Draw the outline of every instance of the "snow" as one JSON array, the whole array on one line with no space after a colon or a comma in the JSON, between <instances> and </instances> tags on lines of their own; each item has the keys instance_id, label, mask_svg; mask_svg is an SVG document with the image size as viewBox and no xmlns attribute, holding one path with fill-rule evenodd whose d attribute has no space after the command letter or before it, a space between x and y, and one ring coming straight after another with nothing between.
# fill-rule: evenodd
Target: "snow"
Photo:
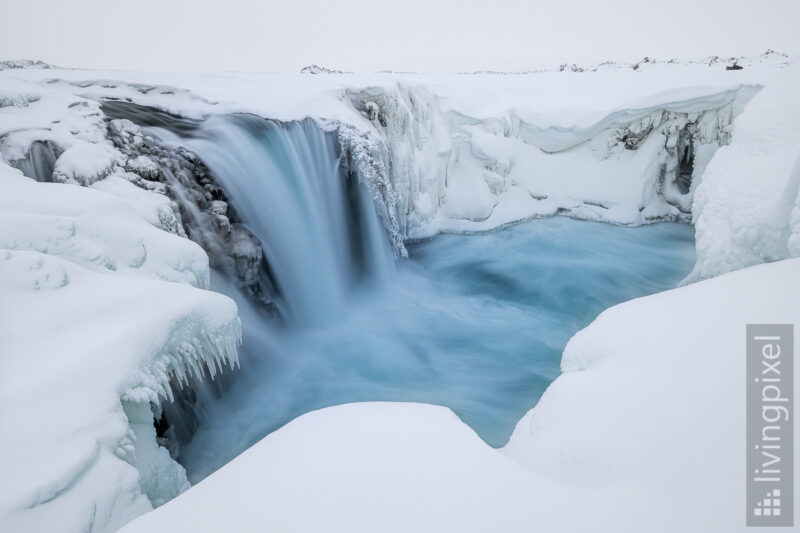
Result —
<instances>
[{"instance_id":1,"label":"snow","mask_svg":"<svg viewBox=\"0 0 800 533\"><path fill-rule=\"evenodd\" d=\"M135 178L130 180L118 175L114 175L93 184L93 188L106 192L124 199L137 213L152 225L165 231L179 235L185 236L178 213L177 206L166 196L162 194L154 194L131 183ZM189 248L190 245L181 241L181 245Z\"/></svg>"},{"instance_id":2,"label":"snow","mask_svg":"<svg viewBox=\"0 0 800 533\"><path fill-rule=\"evenodd\" d=\"M532 513L537 501L529 499L535 476L487 446L447 408L418 404L364 403L343 405L310 413L283 427L164 508L131 524L125 531L165 531L176 530L209 531L258 529L284 531L510 531L519 530L530 520L520 511L527 505ZM575 491L567 487L555 490L563 498L562 511Z\"/></svg>"},{"instance_id":3,"label":"snow","mask_svg":"<svg viewBox=\"0 0 800 533\"><path fill-rule=\"evenodd\" d=\"M800 260L790 260L751 268L612 307L570 341L564 353L563 374L548 389L537 406L520 421L509 445L500 451L487 446L464 424L444 408L415 404L368 403L343 405L309 413L270 435L217 472L171 502L123 528L126 533L181 530L206 531L260 529L282 531L532 531L698 531L744 531L743 429L744 331L746 322L798 322L800 312L790 288L800 274Z\"/></svg>"},{"instance_id":4,"label":"snow","mask_svg":"<svg viewBox=\"0 0 800 533\"><path fill-rule=\"evenodd\" d=\"M51 183L37 183L23 176L3 175L0 198L0 248L8 250L32 250L61 258L96 272L177 282L200 288L209 288L209 270L207 255L196 243L158 229L136 212L130 203L97 190ZM123 188L129 193L134 187L137 199L149 196L149 207L140 199L136 204L140 210L148 210L147 217L154 219L153 207L168 201L166 197L145 191L127 183L123 186L119 177L101 187L118 191Z\"/></svg>"},{"instance_id":5,"label":"snow","mask_svg":"<svg viewBox=\"0 0 800 533\"><path fill-rule=\"evenodd\" d=\"M92 143L84 141L77 141L57 159L53 175L53 180L62 183L74 183L82 185L89 185L109 175L117 161L115 150L106 144Z\"/></svg>"},{"instance_id":6,"label":"snow","mask_svg":"<svg viewBox=\"0 0 800 533\"><path fill-rule=\"evenodd\" d=\"M5 479L0 490L0 528L11 531L50 530L55 522L64 531L109 531L188 488L183 470L155 440L152 409L171 396L170 375L185 382L187 374L214 373L236 364L240 326L235 304L225 296L199 288L208 286L208 261L201 248L187 240L155 228L122 199L105 192L67 184L37 183L0 163L0 317L0 416L4 429L0 444L0 468Z\"/></svg>"},{"instance_id":7,"label":"snow","mask_svg":"<svg viewBox=\"0 0 800 533\"><path fill-rule=\"evenodd\" d=\"M719 150L710 163L696 192L693 210L694 223L696 228L698 260L690 280L706 278L767 261L772 261L800 255L800 99L797 92L800 87L800 64L795 63L785 70L754 99L736 123L736 130L731 144Z\"/></svg>"}]
</instances>

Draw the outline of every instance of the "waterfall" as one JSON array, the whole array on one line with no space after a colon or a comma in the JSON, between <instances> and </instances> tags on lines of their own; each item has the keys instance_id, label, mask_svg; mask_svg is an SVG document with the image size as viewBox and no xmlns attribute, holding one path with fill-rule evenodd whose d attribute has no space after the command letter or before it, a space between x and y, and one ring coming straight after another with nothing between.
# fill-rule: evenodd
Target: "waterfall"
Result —
<instances>
[{"instance_id":1,"label":"waterfall","mask_svg":"<svg viewBox=\"0 0 800 533\"><path fill-rule=\"evenodd\" d=\"M321 324L343 312L348 294L358 283L385 279L393 264L392 253L366 188L358 183L355 177L344 172L340 164L340 152L335 132L325 132L311 120L282 123L244 114L210 117L186 137L180 138L174 133L159 130L159 135L166 141L180 144L195 153L210 170L248 229L260 240L277 292L277 304L282 316L291 323L302 325Z\"/></svg>"},{"instance_id":2,"label":"waterfall","mask_svg":"<svg viewBox=\"0 0 800 533\"><path fill-rule=\"evenodd\" d=\"M162 406L156 429L164 445L183 460L183 450L209 415L208 409L231 394L230 387L247 379L259 368L268 367L285 354L292 359L295 351L285 343L286 336L306 334L345 320L354 299L384 283L394 270L394 252L377 212L371 192L342 154L338 131L326 131L311 119L292 122L279 122L247 114L217 115L203 120L187 119L158 109L121 101L105 101L100 108L109 121L109 134L116 147L127 156L126 170L166 183L166 190L177 201L187 236L205 248L213 267L213 287L237 301L245 338L239 357L247 362L247 372L228 372L211 381L193 380L188 387L174 386L175 401ZM258 373L256 388L263 388L267 381ZM220 457L227 457L228 449L219 451ZM276 308L281 320L273 319Z\"/></svg>"},{"instance_id":3,"label":"waterfall","mask_svg":"<svg viewBox=\"0 0 800 533\"><path fill-rule=\"evenodd\" d=\"M16 163L17 167L22 171L24 175L32 178L40 182L52 182L56 159L61 152L50 141L34 141L24 159L21 160Z\"/></svg>"},{"instance_id":4,"label":"waterfall","mask_svg":"<svg viewBox=\"0 0 800 533\"><path fill-rule=\"evenodd\" d=\"M132 105L118 103L103 110L114 118L134 117L161 140L130 145L119 135L114 140L134 162L142 152L159 164L158 177L180 203L189 236L202 244L216 263L211 285L236 300L243 326L242 370L218 377L214 383L193 383L166 405L156 431L186 470L189 482L196 483L259 440L304 413L332 405L362 401L412 401L448 406L492 446L504 446L516 423L559 373L560 357L567 340L610 304L674 286L694 264L690 227L667 224L634 229L556 218L522 225L481 236L445 236L409 247L409 258L394 267L392 246L369 193L349 164L354 158L341 148L337 131L326 131L311 120L283 123L244 114L217 116L194 122L148 111L146 120L129 111ZM269 280L263 286L283 321L265 317L258 292L250 293L253 268ZM226 258L246 263L248 277L224 264ZM127 125L113 122L109 129L124 133ZM130 139L145 137L131 130Z\"/></svg>"}]
</instances>

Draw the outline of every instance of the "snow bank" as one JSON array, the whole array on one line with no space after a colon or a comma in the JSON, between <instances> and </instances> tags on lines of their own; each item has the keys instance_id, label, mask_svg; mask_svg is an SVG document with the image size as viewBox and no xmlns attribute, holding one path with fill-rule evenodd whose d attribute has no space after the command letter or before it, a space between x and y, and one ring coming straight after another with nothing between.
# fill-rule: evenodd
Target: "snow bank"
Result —
<instances>
[{"instance_id":1,"label":"snow bank","mask_svg":"<svg viewBox=\"0 0 800 533\"><path fill-rule=\"evenodd\" d=\"M104 144L96 144L83 141L75 143L57 159L53 177L54 181L65 183L74 183L82 185L89 185L109 175L115 164L119 161L114 149Z\"/></svg>"},{"instance_id":2,"label":"snow bank","mask_svg":"<svg viewBox=\"0 0 800 533\"><path fill-rule=\"evenodd\" d=\"M50 183L38 183L20 176L4 175L0 190L0 248L10 250L35 250L48 255L56 256L96 272L177 282L200 288L209 288L209 269L207 256L198 245L188 240L158 229L149 221L145 219L127 202L96 190ZM118 194L131 196L131 188L136 191L138 209L146 211L151 220L157 214L152 212L158 203L163 208L166 197L139 189L118 177L108 183L102 182L98 186Z\"/></svg>"},{"instance_id":3,"label":"snow bank","mask_svg":"<svg viewBox=\"0 0 800 533\"><path fill-rule=\"evenodd\" d=\"M64 531L110 531L188 488L184 471L156 441L152 410L171 397L170 378L185 382L188 374L212 373L236 364L240 326L235 303L222 295L195 288L208 286L207 256L192 242L156 229L120 198L98 190L61 184L37 183L0 164L0 354L0 419L4 428L0 442L0 469L5 477L0 490L0 529L8 531L45 531L55 527Z\"/></svg>"},{"instance_id":4,"label":"snow bank","mask_svg":"<svg viewBox=\"0 0 800 533\"><path fill-rule=\"evenodd\" d=\"M57 157L75 145L76 149L61 162L63 180L87 179L105 169L98 164L102 159L108 167L115 160L113 148L105 139L106 127L99 109L99 103L46 83L36 83L13 75L30 71L0 71L0 104L4 99L12 105L0 105L0 152L2 159L14 166L27 155L33 141L43 141L54 147ZM86 165L96 165L100 168L85 168Z\"/></svg>"},{"instance_id":5,"label":"snow bank","mask_svg":"<svg viewBox=\"0 0 800 533\"><path fill-rule=\"evenodd\" d=\"M186 236L179 215L179 208L166 196L162 194L154 194L137 186L132 183L136 178L127 179L121 175L114 175L95 183L92 187L124 199L134 210L152 225L165 231L181 236ZM182 242L183 246L189 247L191 245Z\"/></svg>"},{"instance_id":6,"label":"snow bank","mask_svg":"<svg viewBox=\"0 0 800 533\"><path fill-rule=\"evenodd\" d=\"M487 446L447 408L418 404L363 403L337 406L306 414L275 432L175 500L129 525L124 532L209 531L279 531L283 532L338 531L528 531L537 509L535 476ZM559 506L565 514L575 489L551 487L563 503Z\"/></svg>"},{"instance_id":7,"label":"snow bank","mask_svg":"<svg viewBox=\"0 0 800 533\"><path fill-rule=\"evenodd\" d=\"M695 195L693 214L696 231L698 262L688 280L703 279L756 264L800 255L800 123L800 63L796 63L785 70L754 99L736 122L732 143L717 152L709 164Z\"/></svg>"},{"instance_id":8,"label":"snow bank","mask_svg":"<svg viewBox=\"0 0 800 533\"><path fill-rule=\"evenodd\" d=\"M659 523L664 530L731 531L744 530L745 490L743 471L745 354L743 335L747 323L798 323L800 310L792 291L800 272L800 261L793 260L755 267L611 308L569 341L561 365L565 373L552 384L538 405L521 420L504 453L523 464L558 481L608 489L635 482L648 496L651 517L648 529Z\"/></svg>"},{"instance_id":9,"label":"snow bank","mask_svg":"<svg viewBox=\"0 0 800 533\"><path fill-rule=\"evenodd\" d=\"M744 395L744 331L746 322L799 322L800 312L790 288L800 274L800 259L755 267L610 308L569 343L564 356L564 374L551 385L537 406L520 422L508 447L493 451L445 408L412 404L367 403L338 406L306 414L266 438L188 492L128 525L124 532L252 530L299 531L604 531L723 532L744 531L745 501L743 471Z\"/></svg>"}]
</instances>

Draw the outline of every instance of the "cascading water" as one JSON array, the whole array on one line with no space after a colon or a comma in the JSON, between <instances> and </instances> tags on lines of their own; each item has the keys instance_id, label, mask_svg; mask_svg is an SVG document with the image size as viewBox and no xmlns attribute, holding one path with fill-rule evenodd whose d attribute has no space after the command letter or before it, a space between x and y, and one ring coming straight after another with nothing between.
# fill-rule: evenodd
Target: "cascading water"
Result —
<instances>
[{"instance_id":1,"label":"cascading water","mask_svg":"<svg viewBox=\"0 0 800 533\"><path fill-rule=\"evenodd\" d=\"M34 141L31 146L25 158L17 163L18 168L22 171L24 175L32 178L40 182L53 182L53 176L58 150L55 149L53 143L45 141Z\"/></svg>"},{"instance_id":2,"label":"cascading water","mask_svg":"<svg viewBox=\"0 0 800 533\"><path fill-rule=\"evenodd\" d=\"M248 115L210 117L192 137L178 141L200 156L250 229L259 238L279 293L278 304L284 318L292 324L322 324L341 313L348 293L360 279L385 280L392 265L392 255L366 189L342 175L336 133L324 132L311 120L283 124Z\"/></svg>"},{"instance_id":3,"label":"cascading water","mask_svg":"<svg viewBox=\"0 0 800 533\"><path fill-rule=\"evenodd\" d=\"M410 259L394 264L391 250L366 189L341 169L335 134L323 131L312 121L278 123L247 115L213 117L182 132L155 130L165 142L187 146L209 168L241 220L262 244L282 321L266 316L230 275L216 272L211 285L237 300L243 322L242 369L223 396L204 400L200 424L190 441L181 443L179 459L195 483L271 432L309 410L355 401L414 401L446 405L493 447L505 444L517 420L529 409L559 372L560 355L567 340L605 308L622 301L673 287L688 273L694 262L691 227L673 223L630 229L566 219L537 220L483 236L445 236L409 247Z\"/></svg>"}]
</instances>

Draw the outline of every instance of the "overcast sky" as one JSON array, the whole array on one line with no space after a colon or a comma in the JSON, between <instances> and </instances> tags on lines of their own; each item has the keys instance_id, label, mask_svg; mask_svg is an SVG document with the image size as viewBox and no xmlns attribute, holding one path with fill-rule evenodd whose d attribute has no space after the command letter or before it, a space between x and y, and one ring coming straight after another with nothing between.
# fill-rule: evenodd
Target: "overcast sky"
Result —
<instances>
[{"instance_id":1,"label":"overcast sky","mask_svg":"<svg viewBox=\"0 0 800 533\"><path fill-rule=\"evenodd\" d=\"M698 58L713 54L726 56L759 53L768 48L800 53L800 0L397 0L393 1L341 0L43 0L0 0L0 59L38 59L64 66L139 69L295 71L306 64L316 63L333 68L361 71L384 69L452 72L479 69L523 70L566 62L588 63L607 59L630 60L645 56Z\"/></svg>"}]
</instances>

